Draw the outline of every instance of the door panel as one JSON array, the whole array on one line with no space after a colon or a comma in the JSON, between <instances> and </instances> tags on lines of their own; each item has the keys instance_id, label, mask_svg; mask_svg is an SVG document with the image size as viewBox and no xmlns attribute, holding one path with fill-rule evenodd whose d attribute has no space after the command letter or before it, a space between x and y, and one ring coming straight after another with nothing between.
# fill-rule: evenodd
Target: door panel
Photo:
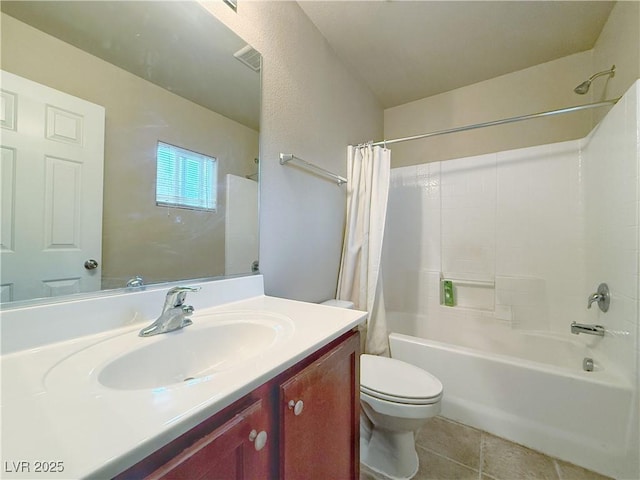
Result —
<instances>
[{"instance_id":1,"label":"door panel","mask_svg":"<svg viewBox=\"0 0 640 480\"><path fill-rule=\"evenodd\" d=\"M0 166L2 192L0 248L2 302L97 290L101 288L102 203L103 181L105 111L102 107L2 70L2 90L0 114L2 160ZM98 268L91 270L84 269L84 263L89 257L98 261Z\"/></svg>"}]
</instances>

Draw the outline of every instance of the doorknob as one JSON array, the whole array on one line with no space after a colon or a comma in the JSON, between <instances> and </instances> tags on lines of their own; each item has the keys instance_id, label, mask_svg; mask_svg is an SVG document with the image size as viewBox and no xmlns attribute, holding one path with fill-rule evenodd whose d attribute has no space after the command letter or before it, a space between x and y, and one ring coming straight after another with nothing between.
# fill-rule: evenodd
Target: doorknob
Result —
<instances>
[{"instance_id":1,"label":"doorknob","mask_svg":"<svg viewBox=\"0 0 640 480\"><path fill-rule=\"evenodd\" d=\"M84 268L88 270L92 270L97 268L98 267L98 263L97 261L93 259L89 259L84 262Z\"/></svg>"}]
</instances>

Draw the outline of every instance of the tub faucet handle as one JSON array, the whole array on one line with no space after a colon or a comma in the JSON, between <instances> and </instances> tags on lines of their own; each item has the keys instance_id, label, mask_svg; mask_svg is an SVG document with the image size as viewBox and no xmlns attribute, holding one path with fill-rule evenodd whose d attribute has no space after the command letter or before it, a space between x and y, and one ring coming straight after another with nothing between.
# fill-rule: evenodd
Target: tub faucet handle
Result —
<instances>
[{"instance_id":1,"label":"tub faucet handle","mask_svg":"<svg viewBox=\"0 0 640 480\"><path fill-rule=\"evenodd\" d=\"M599 302L601 299L602 298L600 294L596 293L593 294L588 297L588 307L587 307L589 310L594 302Z\"/></svg>"},{"instance_id":2,"label":"tub faucet handle","mask_svg":"<svg viewBox=\"0 0 640 480\"><path fill-rule=\"evenodd\" d=\"M598 287L597 292L589 296L587 308L590 309L593 303L597 302L599 307L602 312L607 312L609 308L610 304L610 294L609 289L606 283L601 283Z\"/></svg>"}]
</instances>

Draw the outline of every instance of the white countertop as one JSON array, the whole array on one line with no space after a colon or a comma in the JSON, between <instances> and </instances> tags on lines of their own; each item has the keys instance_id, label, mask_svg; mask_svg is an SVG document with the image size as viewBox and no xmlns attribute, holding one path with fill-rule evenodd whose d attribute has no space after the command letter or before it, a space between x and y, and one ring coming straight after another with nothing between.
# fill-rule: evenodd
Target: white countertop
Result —
<instances>
[{"instance_id":1,"label":"white countertop","mask_svg":"<svg viewBox=\"0 0 640 480\"><path fill-rule=\"evenodd\" d=\"M211 376L202 381L182 383L162 388L138 390L116 390L105 387L95 380L89 347L123 335L136 336L141 343L148 339L137 337L138 331L146 322L12 353L1 357L2 464L0 474L1 478L55 478L60 479L91 478L110 478L131 466L207 418L364 321L366 313L260 295L247 299L199 310L192 318L195 326L200 316L226 312L267 312L289 318L293 327L285 340L235 369ZM61 379L55 367L79 352L86 361L86 371ZM53 462L62 472L35 473L36 462Z\"/></svg>"}]
</instances>

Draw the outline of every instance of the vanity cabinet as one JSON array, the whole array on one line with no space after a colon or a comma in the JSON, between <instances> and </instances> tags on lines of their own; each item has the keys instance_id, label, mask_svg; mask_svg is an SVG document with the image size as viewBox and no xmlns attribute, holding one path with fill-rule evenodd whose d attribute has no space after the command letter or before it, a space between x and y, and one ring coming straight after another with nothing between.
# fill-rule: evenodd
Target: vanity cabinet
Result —
<instances>
[{"instance_id":1,"label":"vanity cabinet","mask_svg":"<svg viewBox=\"0 0 640 480\"><path fill-rule=\"evenodd\" d=\"M267 386L263 385L250 394L214 415L114 478L119 480L128 479L166 480L175 479L191 480L210 479L238 480L243 479L262 479L269 478L274 449L269 433L274 431L273 407Z\"/></svg>"},{"instance_id":2,"label":"vanity cabinet","mask_svg":"<svg viewBox=\"0 0 640 480\"><path fill-rule=\"evenodd\" d=\"M266 430L255 430L267 422L268 414L261 399L237 413L234 417L204 437L166 464L147 477L151 479L163 480L176 479L205 479L218 478L232 480L265 478L265 474L269 468L269 449L267 445Z\"/></svg>"},{"instance_id":3,"label":"vanity cabinet","mask_svg":"<svg viewBox=\"0 0 640 480\"><path fill-rule=\"evenodd\" d=\"M285 381L279 386L280 432L280 479L357 479L359 459L359 359L357 355L359 338L355 335Z\"/></svg>"},{"instance_id":4,"label":"vanity cabinet","mask_svg":"<svg viewBox=\"0 0 640 480\"><path fill-rule=\"evenodd\" d=\"M285 480L357 479L359 474L359 357L360 341L358 332L348 332L205 421L119 475L115 479L189 479L281 479Z\"/></svg>"}]
</instances>

